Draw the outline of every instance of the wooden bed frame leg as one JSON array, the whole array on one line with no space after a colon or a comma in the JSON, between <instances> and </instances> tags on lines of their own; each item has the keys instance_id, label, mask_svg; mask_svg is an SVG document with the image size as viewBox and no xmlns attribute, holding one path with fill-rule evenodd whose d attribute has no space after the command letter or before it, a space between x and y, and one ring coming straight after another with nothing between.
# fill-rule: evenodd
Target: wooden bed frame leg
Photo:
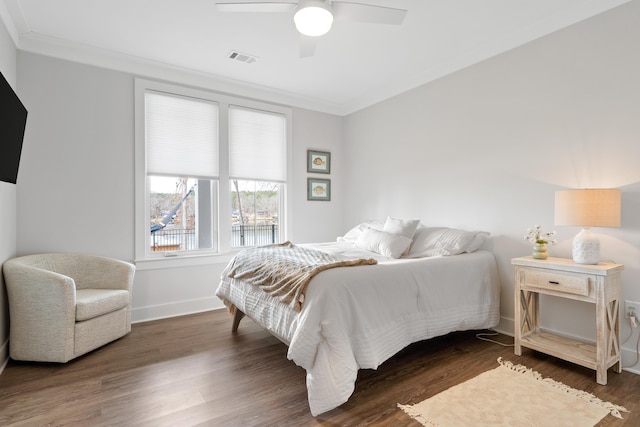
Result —
<instances>
[{"instance_id":1,"label":"wooden bed frame leg","mask_svg":"<svg viewBox=\"0 0 640 427\"><path fill-rule=\"evenodd\" d=\"M236 334L238 329L239 324L241 320L245 315L243 312L236 308L233 316L232 331L233 334Z\"/></svg>"}]
</instances>

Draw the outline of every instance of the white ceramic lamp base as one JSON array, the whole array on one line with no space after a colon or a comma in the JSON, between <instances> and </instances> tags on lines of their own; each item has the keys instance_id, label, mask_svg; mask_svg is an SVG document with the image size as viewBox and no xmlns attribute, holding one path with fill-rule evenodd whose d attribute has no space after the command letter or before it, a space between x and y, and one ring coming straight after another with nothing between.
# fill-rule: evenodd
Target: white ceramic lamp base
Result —
<instances>
[{"instance_id":1,"label":"white ceramic lamp base","mask_svg":"<svg viewBox=\"0 0 640 427\"><path fill-rule=\"evenodd\" d=\"M584 228L573 238L573 248L572 253L574 262L581 264L598 264L600 256L600 244L599 240L595 234L591 232L589 228Z\"/></svg>"}]
</instances>

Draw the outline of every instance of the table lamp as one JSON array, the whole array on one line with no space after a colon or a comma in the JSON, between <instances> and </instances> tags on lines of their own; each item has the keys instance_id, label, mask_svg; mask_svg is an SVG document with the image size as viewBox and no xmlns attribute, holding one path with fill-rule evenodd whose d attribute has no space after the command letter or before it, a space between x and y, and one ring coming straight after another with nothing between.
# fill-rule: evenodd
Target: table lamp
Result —
<instances>
[{"instance_id":1,"label":"table lamp","mask_svg":"<svg viewBox=\"0 0 640 427\"><path fill-rule=\"evenodd\" d=\"M577 189L559 191L555 192L555 225L563 225L582 226L582 230L573 239L572 253L574 262L581 264L598 264L600 256L600 242L596 235L590 231L590 227L620 227L621 201L620 189Z\"/></svg>"}]
</instances>

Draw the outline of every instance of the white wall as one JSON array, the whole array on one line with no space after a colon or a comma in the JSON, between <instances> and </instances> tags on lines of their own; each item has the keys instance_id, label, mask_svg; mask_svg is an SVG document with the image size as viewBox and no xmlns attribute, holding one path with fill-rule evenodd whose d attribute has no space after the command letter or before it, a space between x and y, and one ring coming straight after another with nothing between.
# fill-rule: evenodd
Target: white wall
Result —
<instances>
[{"instance_id":1,"label":"white wall","mask_svg":"<svg viewBox=\"0 0 640 427\"><path fill-rule=\"evenodd\" d=\"M0 264L16 255L16 214L17 210L16 193L16 185L0 181ZM0 18L0 70L6 79L16 91L16 48L2 20ZM0 273L0 373L8 357L9 319L7 296L3 277Z\"/></svg>"},{"instance_id":2,"label":"white wall","mask_svg":"<svg viewBox=\"0 0 640 427\"><path fill-rule=\"evenodd\" d=\"M18 201L18 254L42 252L81 252L98 254L130 261L134 259L134 75L28 53L20 52L18 56L18 71L24 92L24 102L30 107L29 132L25 140ZM307 202L306 197L306 149L311 148L331 151L338 160L330 177L338 183L340 175L340 140L341 118L327 114L295 109L293 135L293 183L291 191L293 219L291 240L301 242L329 238L334 239L343 229L338 202ZM220 256L212 263L205 265L156 269L138 268L134 283L132 319L138 321L223 307L214 294L220 275L230 256ZM334 191L334 200L340 199L340 191Z\"/></svg>"},{"instance_id":3,"label":"white wall","mask_svg":"<svg viewBox=\"0 0 640 427\"><path fill-rule=\"evenodd\" d=\"M344 198L343 183L345 164L342 152L342 118L334 115L295 108L293 117L294 127L293 133L294 147L293 159L294 179L292 191L294 196L293 229L293 238L296 243L326 241L335 240L337 236L344 234L344 228L342 208ZM331 201L307 201L307 177L331 179ZM330 174L321 174L307 173L307 149L331 152Z\"/></svg>"},{"instance_id":4,"label":"white wall","mask_svg":"<svg viewBox=\"0 0 640 427\"><path fill-rule=\"evenodd\" d=\"M540 223L546 231L557 230L560 244L550 248L551 256L571 258L571 239L580 229L554 226L554 191L567 188L618 187L622 190L622 227L618 229L593 229L601 236L603 260L614 260L625 265L623 276L623 299L640 300L640 121L640 2L636 1L451 75L348 116L344 126L345 156L349 166L344 175L346 223L392 215L408 218L421 218L426 225L488 230L494 236L489 247L496 253L502 285L501 307L503 331L513 332L513 271L510 258L530 254L530 246L522 239L528 227ZM595 340L594 306L545 298L543 302L542 326L567 334ZM631 361L635 339L625 345L625 361ZM628 336L629 328L625 322L622 337Z\"/></svg>"}]
</instances>

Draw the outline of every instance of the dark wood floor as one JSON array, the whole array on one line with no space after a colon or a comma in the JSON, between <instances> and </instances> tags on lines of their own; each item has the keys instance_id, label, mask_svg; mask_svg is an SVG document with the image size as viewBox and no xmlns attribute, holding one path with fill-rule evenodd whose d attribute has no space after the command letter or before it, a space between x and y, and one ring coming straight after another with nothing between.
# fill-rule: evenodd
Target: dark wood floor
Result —
<instances>
[{"instance_id":1,"label":"dark wood floor","mask_svg":"<svg viewBox=\"0 0 640 427\"><path fill-rule=\"evenodd\" d=\"M286 347L247 318L243 320L236 336L230 334L231 318L223 310L133 325L132 333L119 340L66 364L25 363L10 361L0 377L0 426L195 426L353 426L357 425L400 426L419 426L395 405L416 403L497 366L498 356L528 366L545 376L594 394L603 399L626 406L631 412L621 420L607 415L598 426L640 426L640 376L625 372L618 374L610 372L608 386L596 385L593 371L528 350L520 357L514 356L512 348L478 340L473 333L458 333L411 345L375 370L360 370L355 392L347 403L336 409L315 418L310 415L306 399L305 372L286 358ZM510 344L511 338L500 335L497 340Z\"/></svg>"}]
</instances>

